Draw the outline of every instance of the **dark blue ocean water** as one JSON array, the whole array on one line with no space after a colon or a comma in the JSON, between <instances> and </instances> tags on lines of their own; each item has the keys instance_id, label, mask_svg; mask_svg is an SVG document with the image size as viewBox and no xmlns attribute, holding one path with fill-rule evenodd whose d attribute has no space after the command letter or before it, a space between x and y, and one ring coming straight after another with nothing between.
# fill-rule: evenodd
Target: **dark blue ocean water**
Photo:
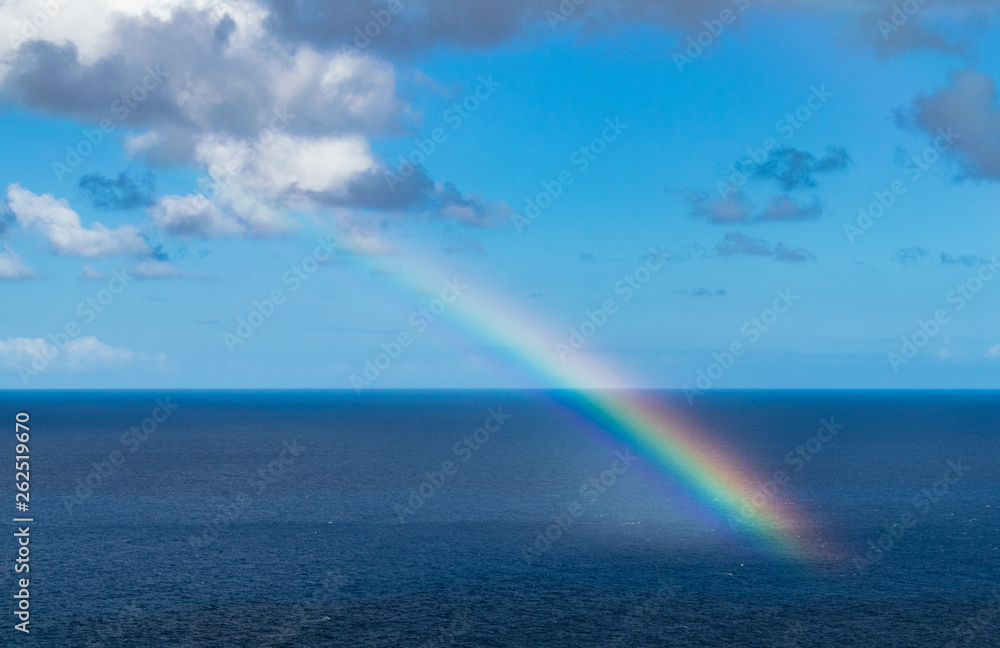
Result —
<instances>
[{"instance_id":1,"label":"dark blue ocean water","mask_svg":"<svg viewBox=\"0 0 1000 648\"><path fill-rule=\"evenodd\" d=\"M0 449L5 528L0 546L5 572L0 645L173 647L283 646L514 647L537 646L882 646L889 647L1000 646L1000 393L761 392L708 394L691 407L677 394L658 394L686 420L728 446L766 476L785 469L790 480L771 495L802 507L816 536L844 556L839 562L790 561L712 513L680 485L641 460L614 463L630 449L574 417L563 394L520 392L464 392L353 394L321 392L0 392L0 419L11 429ZM32 436L31 636L13 632L13 415L29 410ZM825 442L812 441L824 417L844 427ZM558 518L565 526L553 542L535 542ZM801 446L809 461L787 460ZM492 417L489 436L474 431Z\"/></svg>"}]
</instances>

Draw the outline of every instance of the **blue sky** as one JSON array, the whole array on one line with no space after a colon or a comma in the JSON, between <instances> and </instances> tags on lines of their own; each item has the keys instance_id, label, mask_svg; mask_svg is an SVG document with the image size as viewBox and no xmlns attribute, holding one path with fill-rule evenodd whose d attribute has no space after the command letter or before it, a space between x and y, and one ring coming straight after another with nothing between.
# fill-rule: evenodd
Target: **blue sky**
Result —
<instances>
[{"instance_id":1,"label":"blue sky","mask_svg":"<svg viewBox=\"0 0 1000 648\"><path fill-rule=\"evenodd\" d=\"M515 338L500 343L465 323L461 296L420 332L411 319L456 278L473 294L495 296L526 321L546 321L550 352L609 298L619 307L579 352L623 371L631 385L673 388L995 388L1000 374L1000 268L994 269L1000 225L1000 119L996 11L991 1L924 6L891 32L892 6L866 1L831 8L815 2L706 3L587 0L562 21L549 22L558 3L348 2L332 13L321 3L96 2L85 7L66 0L47 9L20 0L0 7L3 142L0 283L8 305L0 317L0 388L131 387L346 387L403 332L415 337L366 388L564 386L524 369ZM648 263L651 248L670 257L629 300L615 286ZM704 52L679 65L677 55L727 9L739 18L718 36L701 35ZM351 46L356 27L380 33L362 50ZM559 194L532 221L530 203L546 192ZM239 328L258 309L269 313L247 337ZM283 303L257 308L279 289ZM420 164L399 183L408 157ZM725 355L736 343L745 350L730 363Z\"/></svg>"}]
</instances>

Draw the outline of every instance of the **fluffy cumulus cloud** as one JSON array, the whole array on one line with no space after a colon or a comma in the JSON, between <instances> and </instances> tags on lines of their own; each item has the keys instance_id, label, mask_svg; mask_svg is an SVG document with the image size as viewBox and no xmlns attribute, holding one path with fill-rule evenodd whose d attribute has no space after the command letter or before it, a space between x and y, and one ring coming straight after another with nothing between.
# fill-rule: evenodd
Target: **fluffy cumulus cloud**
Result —
<instances>
[{"instance_id":1,"label":"fluffy cumulus cloud","mask_svg":"<svg viewBox=\"0 0 1000 648\"><path fill-rule=\"evenodd\" d=\"M34 2L15 0L0 5L0 26L22 35L0 46L0 98L37 111L76 119L88 123L128 127L125 150L134 159L160 165L185 165L205 173L198 191L152 199L146 179L125 174L115 178L88 175L80 184L85 195L99 209L127 209L146 204L153 222L169 234L191 237L265 236L287 232L296 226L288 211L311 211L334 207L435 213L438 217L474 224L483 217L475 211L479 201L459 195L458 200L419 170L400 188L391 188L384 178L397 170L371 152L369 141L374 137L402 134L402 123L413 120L409 105L398 96L395 64L361 48L318 48L306 38L280 34L274 6L252 1L210 2L206 0L100 0L62 4L41 28L20 29L38 8ZM336 10L350 16L354 8L368 16L374 4L347 3ZM309 11L324 12L319 4Z\"/></svg>"},{"instance_id":2,"label":"fluffy cumulus cloud","mask_svg":"<svg viewBox=\"0 0 1000 648\"><path fill-rule=\"evenodd\" d=\"M239 236L246 232L246 224L238 219L224 213L211 201L203 195L167 196L160 199L150 212L153 221L163 232L180 237L206 238Z\"/></svg>"},{"instance_id":3,"label":"fluffy cumulus cloud","mask_svg":"<svg viewBox=\"0 0 1000 648\"><path fill-rule=\"evenodd\" d=\"M267 236L288 231L296 226L285 214L284 207L308 211L319 207L394 210L422 210L440 218L475 227L491 227L505 221L511 211L505 204L463 194L451 183L434 183L419 170L396 186L386 181L388 170L372 153L369 142L362 136L312 137L277 134L265 140L251 143L218 137L208 138L197 145L196 156L207 170L209 179L205 194L162 197L150 212L154 222L168 233L187 237Z\"/></svg>"},{"instance_id":4,"label":"fluffy cumulus cloud","mask_svg":"<svg viewBox=\"0 0 1000 648\"><path fill-rule=\"evenodd\" d=\"M958 155L968 178L1000 180L1000 105L995 80L988 75L968 68L952 73L947 84L930 94L917 97L908 111L900 117L927 132L931 137L938 138L942 132L952 131L957 138L951 148Z\"/></svg>"},{"instance_id":5,"label":"fluffy cumulus cloud","mask_svg":"<svg viewBox=\"0 0 1000 648\"><path fill-rule=\"evenodd\" d=\"M507 206L470 196L417 168L399 187L385 180L400 170L373 153L369 144L376 137L401 135L415 115L397 89L397 66L413 53L438 47L483 48L515 38L549 37L556 29L606 30L637 23L653 24L681 35L734 4L733 0L589 0L584 3L541 3L530 0L346 0L334 3L318 0L52 0L8 0L0 4L0 32L12 35L0 43L0 99L39 112L128 130L124 145L128 156L153 165L184 165L204 173L199 187L154 199L143 178L86 176L80 188L98 209L148 207L153 223L169 234L187 237L270 236L296 228L288 213L329 210L390 211L401 215L424 214L471 226L491 226ZM814 176L846 166L846 155L835 152L822 158L788 149L757 171L758 179L775 181L785 193L815 184ZM701 205L707 219L719 222L802 220L818 215L818 203L799 204L784 194L753 216L736 196ZM799 0L761 0L754 9L781 11L793 9L860 14L882 6L874 0L840 3ZM951 11L959 15L990 5L986 0L953 2ZM969 152L974 168L993 173L993 162L984 152ZM935 111L928 108L919 123L933 123Z\"/></svg>"},{"instance_id":6,"label":"fluffy cumulus cloud","mask_svg":"<svg viewBox=\"0 0 1000 648\"><path fill-rule=\"evenodd\" d=\"M136 227L126 225L116 229L110 229L96 222L89 229L83 226L80 217L65 200L56 198L49 194L37 195L16 184L10 184L7 190L8 204L20 226L26 229L37 230L47 239L54 252L61 255L91 258L143 254L149 253L150 249L145 239Z\"/></svg>"},{"instance_id":7,"label":"fluffy cumulus cloud","mask_svg":"<svg viewBox=\"0 0 1000 648\"><path fill-rule=\"evenodd\" d=\"M27 279L35 277L35 273L32 269L25 265L20 256L13 252L5 244L0 252L0 280L10 280Z\"/></svg>"},{"instance_id":8,"label":"fluffy cumulus cloud","mask_svg":"<svg viewBox=\"0 0 1000 648\"><path fill-rule=\"evenodd\" d=\"M62 348L55 347L42 338L14 338L0 339L0 367L30 373L52 370L66 372L82 372L105 369L150 368L155 369L163 368L168 360L161 354L148 354L123 348L115 348L101 342L95 337L87 336L71 340Z\"/></svg>"},{"instance_id":9,"label":"fluffy cumulus cloud","mask_svg":"<svg viewBox=\"0 0 1000 648\"><path fill-rule=\"evenodd\" d=\"M356 135L311 137L279 134L250 146L243 142L227 138L207 138L198 144L196 155L211 176L213 200L251 233L265 234L287 230L292 226L279 208L286 207L307 210L315 206L342 206L367 207L364 190L360 186L370 182L379 169L379 164L372 154L367 139Z\"/></svg>"}]
</instances>

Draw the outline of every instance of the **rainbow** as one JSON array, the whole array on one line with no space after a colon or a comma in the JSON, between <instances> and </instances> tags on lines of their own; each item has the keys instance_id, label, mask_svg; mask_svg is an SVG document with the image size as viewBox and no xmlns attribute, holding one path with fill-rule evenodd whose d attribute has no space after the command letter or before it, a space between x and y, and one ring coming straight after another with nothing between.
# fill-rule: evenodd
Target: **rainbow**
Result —
<instances>
[{"instance_id":1,"label":"rainbow","mask_svg":"<svg viewBox=\"0 0 1000 648\"><path fill-rule=\"evenodd\" d=\"M449 309L448 317L457 317L472 337L512 351L523 366L547 388L570 390L574 397L558 399L605 432L632 449L695 495L703 506L728 521L740 520L734 528L743 529L771 551L800 563L832 557L819 540L811 536L811 526L801 512L792 509L781 496L753 499L764 482L721 445L679 423L652 395L643 392L610 365L581 352L564 359L556 351L556 344L566 339L534 315L517 308L477 285L470 285ZM409 255L399 259L406 262L406 269L395 274L404 287L424 292L430 286L443 286L451 277L444 276L434 265Z\"/></svg>"}]
</instances>

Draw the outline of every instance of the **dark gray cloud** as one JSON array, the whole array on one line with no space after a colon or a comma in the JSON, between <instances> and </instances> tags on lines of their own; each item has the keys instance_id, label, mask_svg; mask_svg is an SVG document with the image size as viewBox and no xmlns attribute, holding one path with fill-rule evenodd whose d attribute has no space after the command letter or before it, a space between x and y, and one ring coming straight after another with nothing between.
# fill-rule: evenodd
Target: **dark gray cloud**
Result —
<instances>
[{"instance_id":1,"label":"dark gray cloud","mask_svg":"<svg viewBox=\"0 0 1000 648\"><path fill-rule=\"evenodd\" d=\"M817 187L816 175L845 170L852 162L846 149L842 147L829 147L824 157L818 158L811 153L790 147L782 147L772 152L767 161L755 167L751 173L751 177L758 180L768 180L776 182L781 189L786 192L800 189Z\"/></svg>"},{"instance_id":2,"label":"dark gray cloud","mask_svg":"<svg viewBox=\"0 0 1000 648\"><path fill-rule=\"evenodd\" d=\"M508 208L502 203L492 203L480 197L464 195L454 183L440 184L431 179L422 168L417 168L411 176L401 183L393 185L393 191L388 190L384 169L375 169L361 174L350 182L346 191L316 192L295 192L285 197L290 200L307 199L321 205L362 209L429 214L435 218L457 222L474 227L496 227L507 221Z\"/></svg>"},{"instance_id":3,"label":"dark gray cloud","mask_svg":"<svg viewBox=\"0 0 1000 648\"><path fill-rule=\"evenodd\" d=\"M822 213L822 207L817 197L807 204L801 204L794 201L787 195L780 195L772 198L768 206L758 217L759 222L784 222L808 220L818 219Z\"/></svg>"},{"instance_id":4,"label":"dark gray cloud","mask_svg":"<svg viewBox=\"0 0 1000 648\"><path fill-rule=\"evenodd\" d=\"M230 37L237 29L237 24L229 14L226 14L216 25L213 34L218 42L223 45L228 45Z\"/></svg>"},{"instance_id":5,"label":"dark gray cloud","mask_svg":"<svg viewBox=\"0 0 1000 648\"><path fill-rule=\"evenodd\" d=\"M706 193L687 189L680 193L689 204L692 217L719 224L747 223L753 220L753 205L747 196L741 191L733 191L722 197L714 197Z\"/></svg>"},{"instance_id":6,"label":"dark gray cloud","mask_svg":"<svg viewBox=\"0 0 1000 648\"><path fill-rule=\"evenodd\" d=\"M914 17L902 12L901 3L894 3L881 10L865 13L849 24L849 28L856 38L872 49L882 58L887 59L913 52L926 51L960 55L966 54L969 47L968 43L950 36L943 30L918 16Z\"/></svg>"},{"instance_id":7,"label":"dark gray cloud","mask_svg":"<svg viewBox=\"0 0 1000 648\"><path fill-rule=\"evenodd\" d=\"M119 174L117 178L112 179L100 173L87 174L80 179L79 189L94 208L107 211L132 209L153 206L156 194L154 177L151 173L129 170Z\"/></svg>"},{"instance_id":8,"label":"dark gray cloud","mask_svg":"<svg viewBox=\"0 0 1000 648\"><path fill-rule=\"evenodd\" d=\"M446 43L469 48L485 47L514 37L531 18L538 19L543 12L537 3L527 0L511 0L495 2L424 0L400 0L402 10L395 13L389 12L389 3L375 3L368 0L349 0L333 3L320 0L269 0L265 3L270 12L268 27L279 36L294 42L306 42L318 47L336 47L349 43L363 49L396 52L430 49L439 44Z\"/></svg>"},{"instance_id":9,"label":"dark gray cloud","mask_svg":"<svg viewBox=\"0 0 1000 648\"><path fill-rule=\"evenodd\" d=\"M814 0L581 0L397 0L262 0L269 12L268 28L289 43L308 43L319 48L332 48L359 43L366 49L400 55L429 51L441 45L469 49L482 49L515 39L542 39L560 30L583 35L620 29L631 24L646 24L665 28L683 38L706 28L703 22L716 19L724 8L741 17L744 11L805 12L826 13L836 9L848 18L850 38L864 42L884 57L911 50L964 52L964 43L945 35L938 14L922 5L919 17L908 17L899 30L882 30L878 20L887 20L892 26L893 10L902 3L889 0L869 0L848 3L818 2ZM968 19L970 23L996 7L996 0L957 0L941 5L947 13L946 29L952 21Z\"/></svg>"},{"instance_id":10,"label":"dark gray cloud","mask_svg":"<svg viewBox=\"0 0 1000 648\"><path fill-rule=\"evenodd\" d=\"M707 194L684 191L683 195L690 205L692 217L718 224L746 224L803 221L820 218L823 210L818 198L814 198L809 203L803 204L797 202L785 193L771 198L767 207L762 211L758 212L753 204L742 191L734 191L721 198L713 198Z\"/></svg>"},{"instance_id":11,"label":"dark gray cloud","mask_svg":"<svg viewBox=\"0 0 1000 648\"><path fill-rule=\"evenodd\" d=\"M10 59L10 69L0 85L0 98L17 103L27 108L61 116L71 116L95 125L105 118L116 124L126 118L131 125L177 121L183 118L169 87L165 87L161 79L151 80L156 75L145 69L147 65L141 57L110 56L86 65L81 63L77 47L71 42L55 43L38 40L23 43ZM160 81L154 89L137 90L136 94L144 97L140 104L128 95L146 79L149 87Z\"/></svg>"},{"instance_id":12,"label":"dark gray cloud","mask_svg":"<svg viewBox=\"0 0 1000 648\"><path fill-rule=\"evenodd\" d=\"M491 228L498 227L509 222L511 211L504 203L491 203L478 196L464 196L454 184L446 183L443 188L431 196L431 208L436 216L461 223L465 225L482 228Z\"/></svg>"},{"instance_id":13,"label":"dark gray cloud","mask_svg":"<svg viewBox=\"0 0 1000 648\"><path fill-rule=\"evenodd\" d=\"M658 2L647 0L588 0L578 5L573 0L546 2L527 0L407 0L377 2L366 0L344 0L334 3L323 0L264 0L269 11L268 28L285 40L296 43L305 42L320 48L334 48L349 45L362 49L401 55L429 50L441 45L470 49L482 49L519 37L545 38L557 30L576 30L586 33L617 28L625 24L643 23L684 29L716 16L721 8L736 8L731 0L675 0Z\"/></svg>"},{"instance_id":14,"label":"dark gray cloud","mask_svg":"<svg viewBox=\"0 0 1000 648\"><path fill-rule=\"evenodd\" d=\"M409 178L390 189L385 178L386 169L374 169L363 173L352 179L346 191L310 192L295 192L289 198L304 198L326 206L331 206L386 210L423 210L431 207L440 192L435 183L422 168L417 168Z\"/></svg>"},{"instance_id":15,"label":"dark gray cloud","mask_svg":"<svg viewBox=\"0 0 1000 648\"><path fill-rule=\"evenodd\" d=\"M964 69L950 73L947 85L928 95L917 96L911 106L899 113L898 118L901 123L914 126L926 132L943 149L947 148L963 165L966 176L975 179L1000 180L1000 105L995 80L988 75L972 69ZM953 142L947 143L941 136L947 133L953 134Z\"/></svg>"},{"instance_id":16,"label":"dark gray cloud","mask_svg":"<svg viewBox=\"0 0 1000 648\"><path fill-rule=\"evenodd\" d=\"M769 258L778 261L798 263L815 260L815 256L807 250L782 243L773 244L762 239L749 237L739 232L733 232L727 234L722 242L716 245L714 249L716 256L753 256Z\"/></svg>"}]
</instances>

